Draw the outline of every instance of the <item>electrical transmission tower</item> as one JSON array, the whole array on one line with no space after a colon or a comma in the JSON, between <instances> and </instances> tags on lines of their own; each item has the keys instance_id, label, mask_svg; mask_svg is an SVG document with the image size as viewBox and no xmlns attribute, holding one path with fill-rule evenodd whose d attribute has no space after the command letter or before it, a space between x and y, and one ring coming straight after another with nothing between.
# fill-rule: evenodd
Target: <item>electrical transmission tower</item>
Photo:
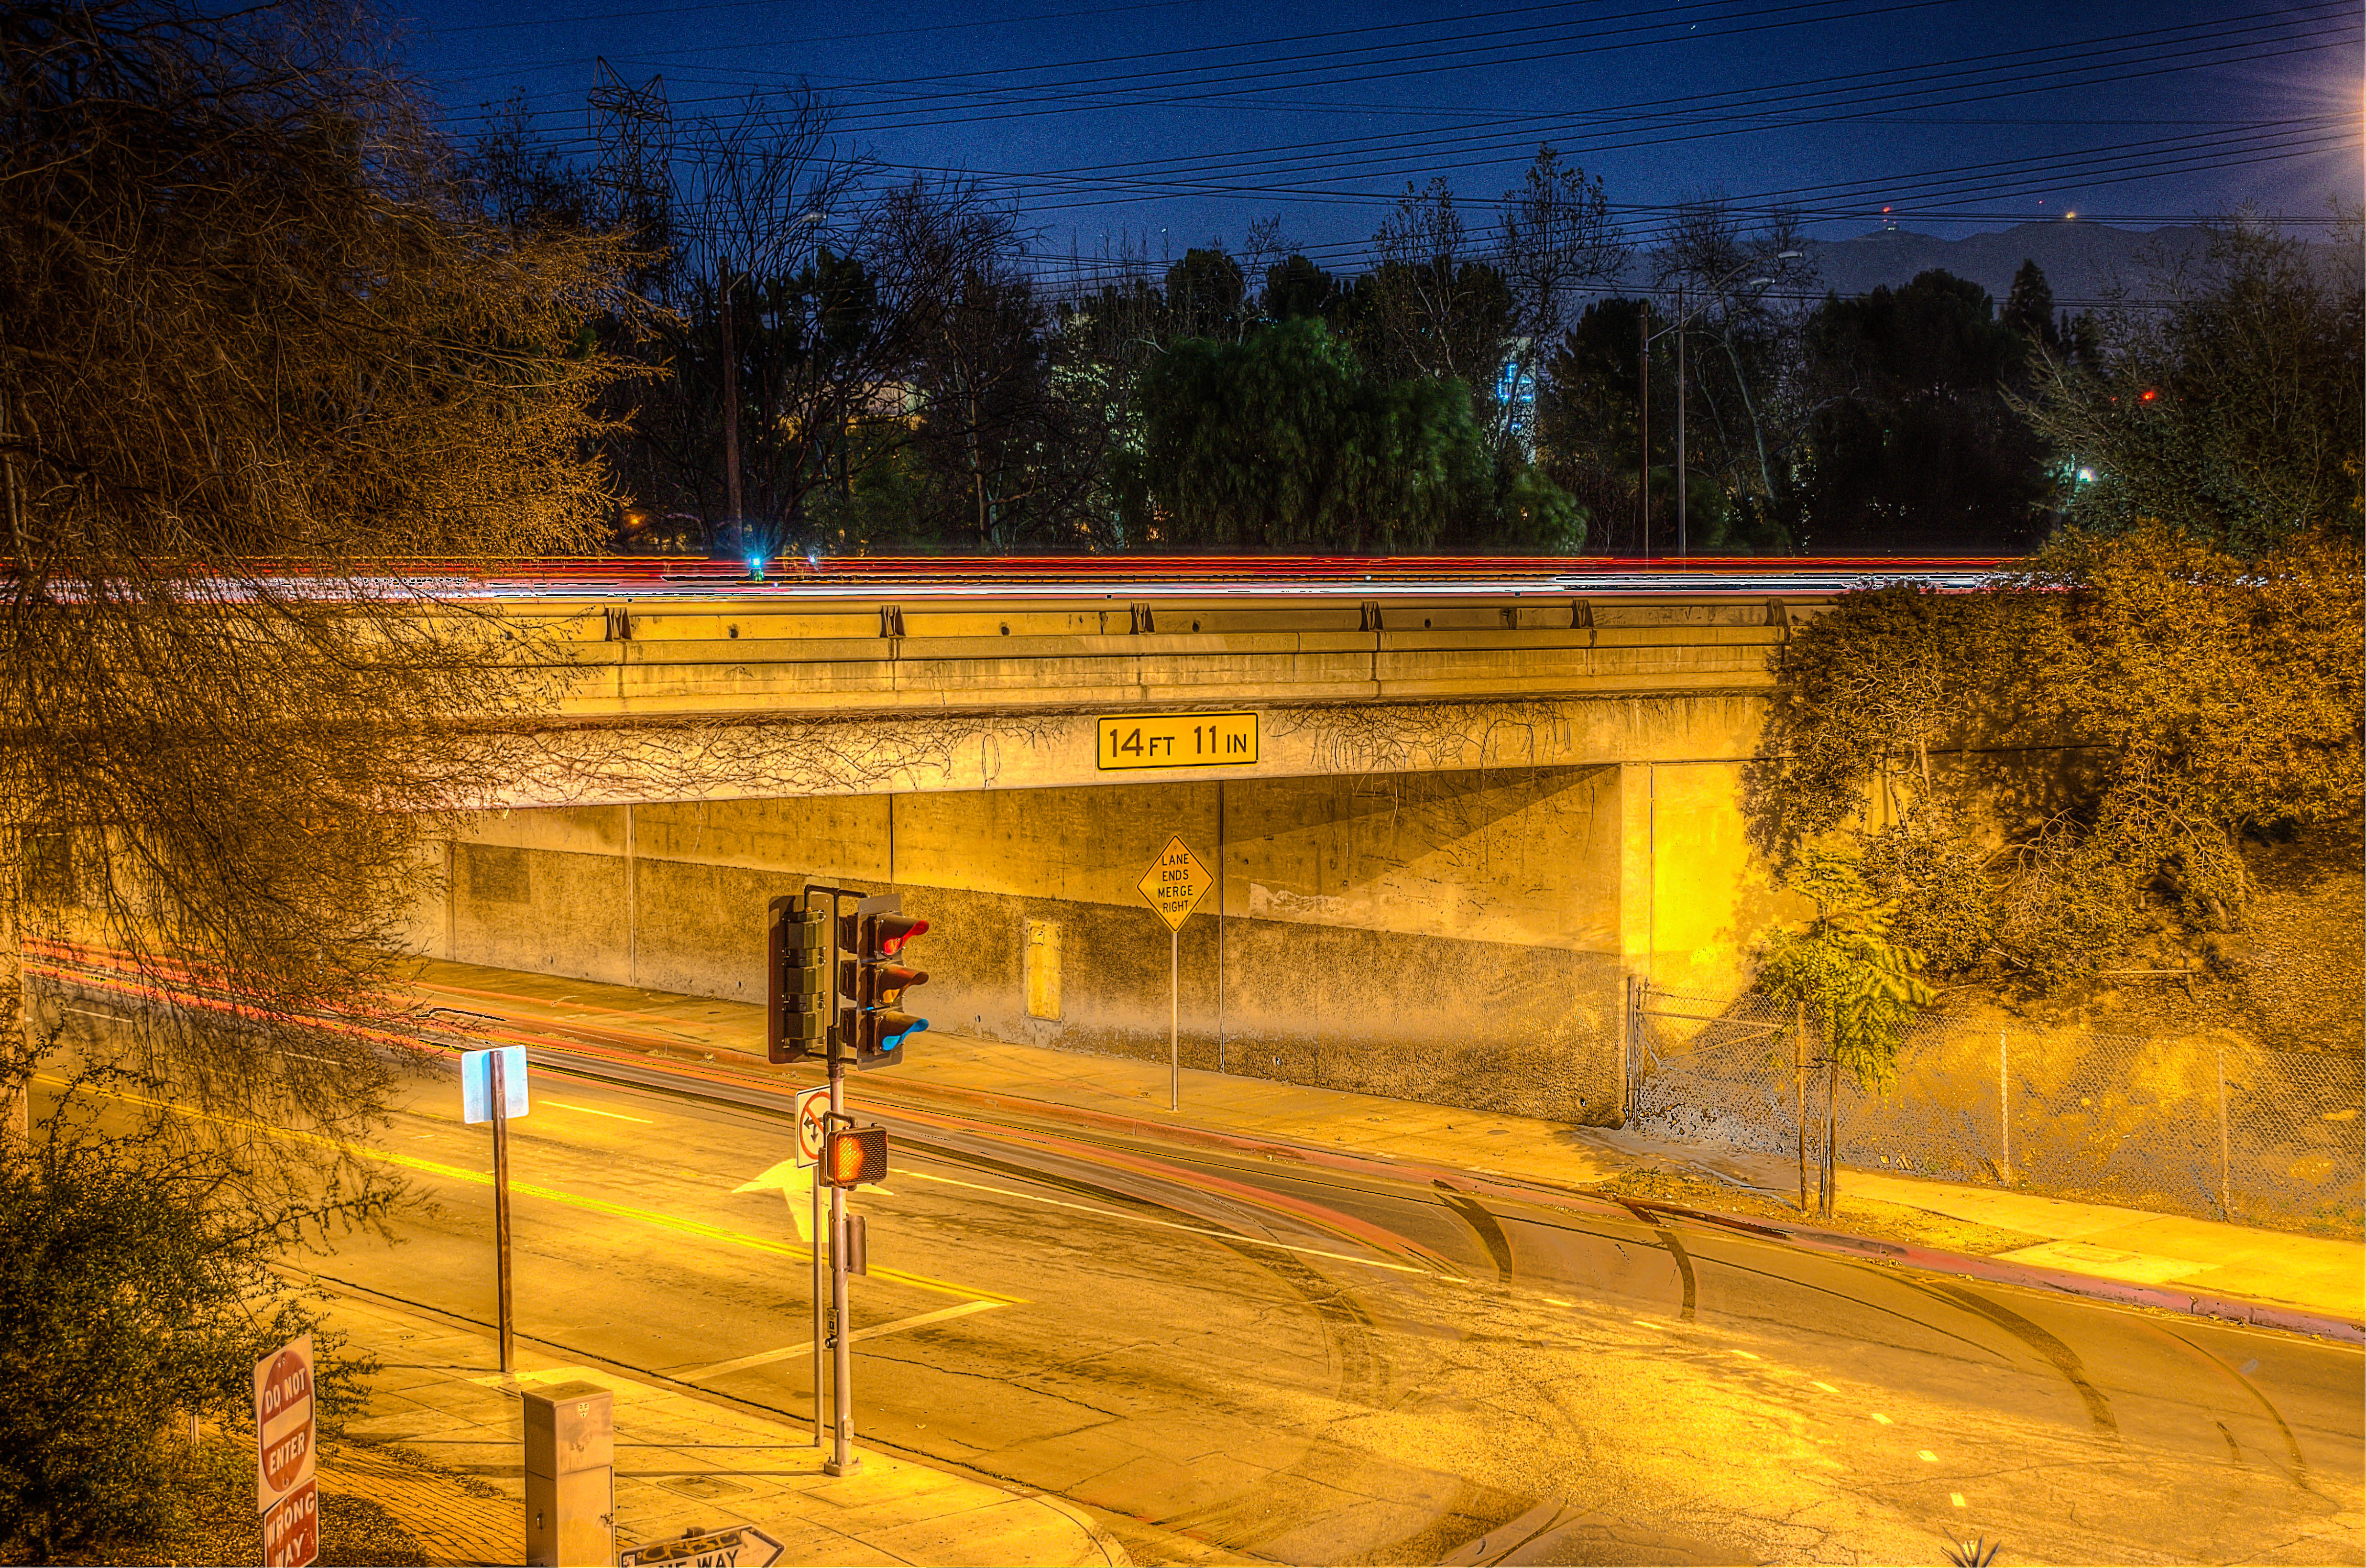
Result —
<instances>
[{"instance_id":1,"label":"electrical transmission tower","mask_svg":"<svg viewBox=\"0 0 2366 1568\"><path fill-rule=\"evenodd\" d=\"M617 217L643 244L661 243L669 222L672 175L672 119L661 76L653 76L639 88L627 84L603 57L595 60L595 82L589 95L591 130L600 152L593 182L608 193Z\"/></svg>"}]
</instances>

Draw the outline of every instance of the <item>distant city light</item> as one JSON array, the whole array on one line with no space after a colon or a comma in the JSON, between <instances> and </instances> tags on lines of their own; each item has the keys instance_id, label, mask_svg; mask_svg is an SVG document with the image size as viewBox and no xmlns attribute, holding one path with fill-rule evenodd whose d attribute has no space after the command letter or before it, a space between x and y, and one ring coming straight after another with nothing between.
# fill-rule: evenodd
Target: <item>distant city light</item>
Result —
<instances>
[{"instance_id":1,"label":"distant city light","mask_svg":"<svg viewBox=\"0 0 2366 1568\"><path fill-rule=\"evenodd\" d=\"M2092 483L2096 476L2093 468L2082 466L2077 470L2077 479L2082 483Z\"/></svg>"}]
</instances>

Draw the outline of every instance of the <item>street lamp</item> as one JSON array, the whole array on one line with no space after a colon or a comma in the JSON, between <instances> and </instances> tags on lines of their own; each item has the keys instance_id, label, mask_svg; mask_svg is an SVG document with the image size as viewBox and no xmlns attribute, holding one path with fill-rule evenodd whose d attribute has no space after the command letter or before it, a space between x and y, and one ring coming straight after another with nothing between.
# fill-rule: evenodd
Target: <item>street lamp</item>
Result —
<instances>
[{"instance_id":1,"label":"street lamp","mask_svg":"<svg viewBox=\"0 0 2366 1568\"><path fill-rule=\"evenodd\" d=\"M1651 342L1673 332L1677 336L1677 401L1676 468L1680 558L1688 554L1687 522L1688 478L1685 408L1687 377L1684 361L1684 333L1692 319L1707 308L1706 302L1687 312L1683 309L1683 291L1677 293L1677 320L1655 332L1651 330L1649 302L1644 300L1640 316L1641 450L1639 477L1639 503L1645 558L1649 558L1649 353ZM1755 263L1747 260L1709 285L1711 295ZM1801 260L1803 253L1796 249L1775 252L1774 262ZM1752 279L1744 287L1754 290L1771 286L1775 280L1770 275Z\"/></svg>"}]
</instances>

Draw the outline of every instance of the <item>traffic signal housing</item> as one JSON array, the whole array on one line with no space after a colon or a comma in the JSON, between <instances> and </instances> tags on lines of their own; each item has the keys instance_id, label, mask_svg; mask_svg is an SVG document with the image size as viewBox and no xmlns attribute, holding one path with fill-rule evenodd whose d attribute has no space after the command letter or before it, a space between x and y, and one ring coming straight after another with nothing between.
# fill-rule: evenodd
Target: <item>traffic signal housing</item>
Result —
<instances>
[{"instance_id":1,"label":"traffic signal housing","mask_svg":"<svg viewBox=\"0 0 2366 1568\"><path fill-rule=\"evenodd\" d=\"M772 901L768 928L767 1060L774 1065L792 1062L824 1050L829 1016L828 933L826 914L817 910L808 911L801 899L790 895Z\"/></svg>"},{"instance_id":2,"label":"traffic signal housing","mask_svg":"<svg viewBox=\"0 0 2366 1568\"><path fill-rule=\"evenodd\" d=\"M906 991L927 981L926 971L890 960L904 957L909 945L930 928L926 919L902 914L898 894L865 899L853 915L840 916L840 945L852 954L841 961L836 987L844 999L839 1010L840 1041L851 1047L854 1065L863 1070L900 1063L902 1045L909 1036L928 1029L928 1019L900 1010Z\"/></svg>"}]
</instances>

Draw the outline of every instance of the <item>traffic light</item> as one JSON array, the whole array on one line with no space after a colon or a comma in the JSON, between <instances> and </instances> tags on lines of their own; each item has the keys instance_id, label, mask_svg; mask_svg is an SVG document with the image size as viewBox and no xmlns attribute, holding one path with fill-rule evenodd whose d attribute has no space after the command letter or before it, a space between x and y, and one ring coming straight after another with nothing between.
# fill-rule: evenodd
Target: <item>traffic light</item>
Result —
<instances>
[{"instance_id":1,"label":"traffic light","mask_svg":"<svg viewBox=\"0 0 2366 1568\"><path fill-rule=\"evenodd\" d=\"M845 1188L884 1182L887 1172L887 1134L883 1126L833 1130L826 1136L820 1177L824 1186Z\"/></svg>"},{"instance_id":2,"label":"traffic light","mask_svg":"<svg viewBox=\"0 0 2366 1568\"><path fill-rule=\"evenodd\" d=\"M818 910L809 911L794 896L772 900L768 933L767 1059L775 1065L797 1060L823 1049L828 1015L828 931L827 915Z\"/></svg>"},{"instance_id":3,"label":"traffic light","mask_svg":"<svg viewBox=\"0 0 2366 1568\"><path fill-rule=\"evenodd\" d=\"M910 943L930 929L927 920L900 913L900 897L888 895L865 900L855 914L840 917L840 945L853 955L841 960L837 988L843 999L839 1012L840 1040L852 1047L854 1065L862 1070L896 1064L906 1037L928 1028L928 1020L898 1009L906 991L927 981L926 971L888 961L903 955Z\"/></svg>"}]
</instances>

